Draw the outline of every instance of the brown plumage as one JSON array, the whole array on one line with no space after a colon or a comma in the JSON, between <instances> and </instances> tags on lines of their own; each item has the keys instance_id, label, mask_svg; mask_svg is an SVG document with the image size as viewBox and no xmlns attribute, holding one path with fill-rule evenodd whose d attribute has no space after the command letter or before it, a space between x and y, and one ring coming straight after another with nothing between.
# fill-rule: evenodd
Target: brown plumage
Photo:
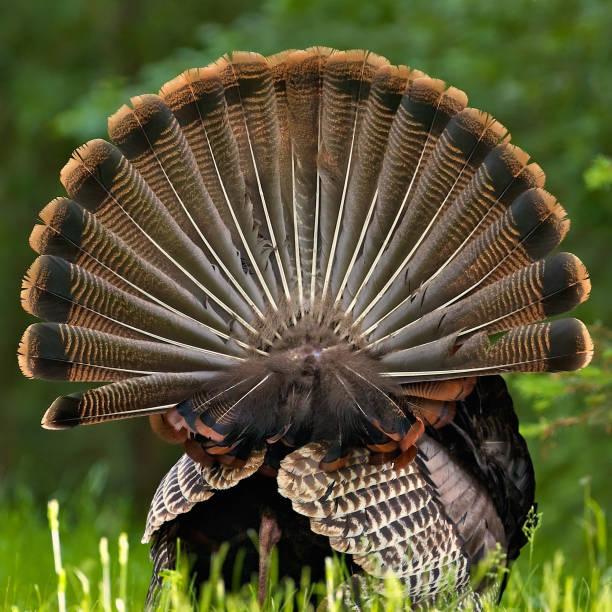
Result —
<instances>
[{"instance_id":1,"label":"brown plumage","mask_svg":"<svg viewBox=\"0 0 612 612\"><path fill-rule=\"evenodd\" d=\"M56 198L42 210L29 242L39 255L24 278L22 300L25 310L48 321L27 328L19 349L19 363L26 377L110 383L56 399L41 422L49 430L146 415L160 437L184 446L185 453L162 481L151 506L144 539L152 539L153 587L160 582L156 572L175 563L177 535L196 556L195 573L204 578L210 552L227 538L233 554L244 543L236 535L260 524L261 516L279 549L282 569L292 575L309 563L317 576L330 549L349 553L353 570L379 575L390 569L401 578L414 602L437 596L448 573L458 588L467 589L470 569L498 543L512 561L525 541L521 529L533 500L534 474L501 373L570 370L587 365L593 348L584 324L574 319L543 320L571 309L589 296L589 275L575 255L553 252L570 226L562 207L543 188L545 175L492 116L467 106L466 94L420 72L363 51L335 51L320 47L265 56L241 52L177 76L156 95L138 96L108 119L111 144L96 139L77 149L60 174L69 198ZM261 566L247 557L245 575Z\"/></svg>"}]
</instances>

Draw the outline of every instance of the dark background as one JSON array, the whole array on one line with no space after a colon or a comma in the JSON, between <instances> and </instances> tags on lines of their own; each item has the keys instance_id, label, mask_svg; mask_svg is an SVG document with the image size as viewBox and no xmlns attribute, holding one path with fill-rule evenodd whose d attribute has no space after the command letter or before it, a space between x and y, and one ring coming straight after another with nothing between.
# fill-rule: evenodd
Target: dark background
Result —
<instances>
[{"instance_id":1,"label":"dark background","mask_svg":"<svg viewBox=\"0 0 612 612\"><path fill-rule=\"evenodd\" d=\"M119 0L92 2L41 0L0 5L0 207L0 294L1 364L0 503L8 508L18 496L29 495L42 509L49 496L64 498L97 466L106 504L115 499L128 500L135 520L141 521L155 486L179 452L158 444L143 422L126 422L62 432L46 432L38 426L44 410L57 395L77 390L75 386L27 380L20 375L15 355L21 333L32 320L19 306L20 279L35 256L26 243L38 211L61 191L58 174L73 149L89 138L106 135L106 117L134 94L157 91L163 83L185 69L206 64L234 48L265 53L320 44L342 48L366 47L398 63L409 64L467 91L471 105L487 110L511 130L514 143L528 151L547 173L547 188L558 197L572 218L572 229L562 248L580 255L592 274L593 297L575 313L591 326L598 349L595 364L579 375L524 376L511 380L521 422L536 462L544 553L560 546L579 563L583 562L580 522L584 483L589 481L594 496L604 508L612 508L609 480L612 467L610 385L612 306L612 202L612 68L612 2L589 0L569 0L489 2L433 1L277 0L261 3L232 0L215 1Z\"/></svg>"}]
</instances>

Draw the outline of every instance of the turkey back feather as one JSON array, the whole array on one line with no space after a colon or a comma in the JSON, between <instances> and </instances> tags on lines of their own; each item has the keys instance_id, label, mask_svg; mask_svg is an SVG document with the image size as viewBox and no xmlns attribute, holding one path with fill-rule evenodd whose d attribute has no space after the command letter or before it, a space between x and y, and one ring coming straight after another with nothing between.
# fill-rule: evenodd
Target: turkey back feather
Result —
<instances>
[{"instance_id":1,"label":"turkey back feather","mask_svg":"<svg viewBox=\"0 0 612 612\"><path fill-rule=\"evenodd\" d=\"M184 532L174 524L214 494L225 503L218 491L252 479L278 477L280 492L333 548L352 554L356 565L373 574L386 566L400 575L415 600L437 594L443 573L450 567L458 586L467 585L469 569L497 541L512 559L522 544L520 529L533 498L531 464L499 373L570 370L587 366L594 350L586 326L573 318L544 320L565 313L589 297L589 274L576 255L554 252L570 227L564 210L544 188L544 172L510 141L509 131L487 113L468 107L465 93L407 66L394 66L375 53L314 47L270 56L240 52L181 74L153 94L135 97L108 119L111 143L94 139L76 150L60 174L69 198L56 198L43 209L29 241L39 256L23 279L22 304L28 312L48 321L28 327L19 348L19 364L26 377L110 383L56 399L43 418L43 427L59 428L148 415L154 431L170 442L183 444L186 454L161 484L148 520L147 537L154 537L155 568L167 567L176 554L171 535Z\"/></svg>"}]
</instances>

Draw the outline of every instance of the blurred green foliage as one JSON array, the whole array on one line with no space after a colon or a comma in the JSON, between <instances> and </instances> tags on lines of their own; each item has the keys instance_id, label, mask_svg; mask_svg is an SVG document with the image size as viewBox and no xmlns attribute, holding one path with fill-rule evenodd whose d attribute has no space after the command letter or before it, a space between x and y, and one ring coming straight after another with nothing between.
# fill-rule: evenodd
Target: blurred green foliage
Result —
<instances>
[{"instance_id":1,"label":"blurred green foliage","mask_svg":"<svg viewBox=\"0 0 612 612\"><path fill-rule=\"evenodd\" d=\"M0 27L0 134L0 199L3 217L0 226L0 311L2 318L0 380L3 390L0 459L0 502L4 503L26 484L38 503L54 495L67 500L93 464L103 457L109 467L102 506L126 496L134 500L133 511L141 520L154 486L178 452L157 442L141 423L129 422L65 432L46 432L37 425L48 402L68 389L66 385L24 380L18 371L15 354L21 332L32 320L18 306L21 277L34 257L26 241L39 209L61 191L57 173L72 150L88 138L105 135L105 118L134 94L153 91L185 68L202 66L233 49L249 49L267 53L319 44L341 48L368 47L396 63L407 63L469 92L471 104L489 111L512 131L513 141L530 153L547 172L547 186L567 208L573 226L562 248L578 253L590 270L593 284L592 298L575 313L593 326L598 352L597 363L580 374L514 377L511 382L524 432L529 435L538 478L538 500L547 518L541 539L575 557L580 536L568 528L582 517L581 477L590 477L594 497L608 509L612 508L610 484L610 335L603 326L612 327L612 279L607 258L612 254L612 214L611 191L612 124L610 113L612 94L612 3L605 0L569 0L493 2L486 0L380 0L371 3L346 0L270 0L263 3L244 0L183 0L180 5L162 0L59 1L27 0L9 7L5 2Z\"/></svg>"},{"instance_id":2,"label":"blurred green foliage","mask_svg":"<svg viewBox=\"0 0 612 612\"><path fill-rule=\"evenodd\" d=\"M612 186L612 159L602 155L598 155L593 161L590 167L585 170L583 176L587 189L594 191L605 189L609 190L610 186Z\"/></svg>"}]
</instances>

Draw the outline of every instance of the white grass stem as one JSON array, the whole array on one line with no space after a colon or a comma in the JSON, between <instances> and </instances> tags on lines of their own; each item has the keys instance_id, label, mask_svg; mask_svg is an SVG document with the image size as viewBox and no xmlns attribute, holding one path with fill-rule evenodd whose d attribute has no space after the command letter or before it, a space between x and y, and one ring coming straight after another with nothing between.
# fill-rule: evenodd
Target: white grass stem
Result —
<instances>
[{"instance_id":1,"label":"white grass stem","mask_svg":"<svg viewBox=\"0 0 612 612\"><path fill-rule=\"evenodd\" d=\"M112 612L111 605L111 595L110 572L110 557L108 545L108 539L105 537L101 537L99 544L99 551L102 568L102 581L100 585L100 593L103 612Z\"/></svg>"},{"instance_id":2,"label":"white grass stem","mask_svg":"<svg viewBox=\"0 0 612 612\"><path fill-rule=\"evenodd\" d=\"M122 532L119 537L118 541L119 559L119 596L115 602L115 606L118 612L123 612L126 610L127 594L127 577L128 573L129 543L127 533Z\"/></svg>"},{"instance_id":3,"label":"white grass stem","mask_svg":"<svg viewBox=\"0 0 612 612\"><path fill-rule=\"evenodd\" d=\"M66 612L66 572L62 565L61 554L61 549L59 533L59 504L57 500L53 499L48 502L47 512L52 541L54 564L55 571L58 577L57 595L58 599L58 608L59 612Z\"/></svg>"}]
</instances>

